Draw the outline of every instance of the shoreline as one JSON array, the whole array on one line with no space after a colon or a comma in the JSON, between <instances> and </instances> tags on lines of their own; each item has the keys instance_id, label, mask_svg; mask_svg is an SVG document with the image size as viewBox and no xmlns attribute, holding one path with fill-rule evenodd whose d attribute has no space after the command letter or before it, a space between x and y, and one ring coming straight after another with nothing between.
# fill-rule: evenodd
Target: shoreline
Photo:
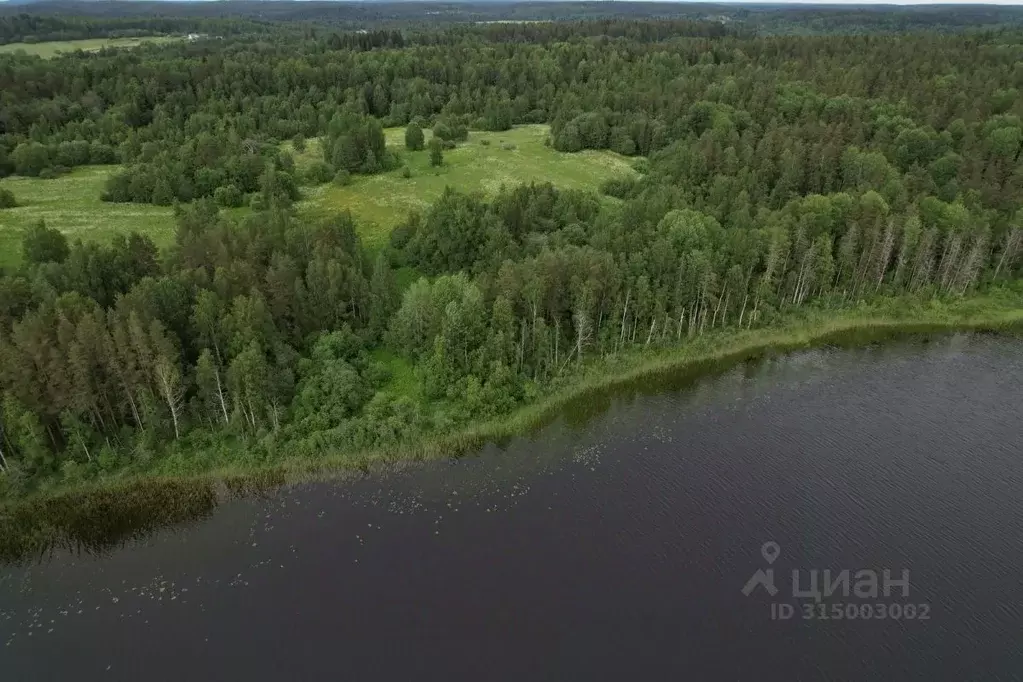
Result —
<instances>
[{"instance_id":1,"label":"shoreline","mask_svg":"<svg viewBox=\"0 0 1023 682\"><path fill-rule=\"evenodd\" d=\"M59 547L101 551L162 528L210 515L220 504L235 497L265 493L290 484L319 480L336 480L384 473L393 468L429 460L456 459L481 450L485 445L531 435L575 407L582 407L590 415L600 414L609 400L626 392L655 393L681 389L696 380L725 371L747 361L825 346L860 347L874 343L957 333L1008 333L1023 330L1023 293L1005 289L951 303L931 303L913 310L892 310L884 308L911 303L905 299L887 299L873 305L834 311L812 311L790 316L772 326L743 330L716 330L676 347L632 351L613 357L592 359L553 388L547 399L520 407L507 415L458 432L423 438L422 442L368 451L331 453L319 458L284 457L268 467L227 466L181 477L142 473L35 491L23 497L0 500L0 562L15 562Z\"/></svg>"}]
</instances>

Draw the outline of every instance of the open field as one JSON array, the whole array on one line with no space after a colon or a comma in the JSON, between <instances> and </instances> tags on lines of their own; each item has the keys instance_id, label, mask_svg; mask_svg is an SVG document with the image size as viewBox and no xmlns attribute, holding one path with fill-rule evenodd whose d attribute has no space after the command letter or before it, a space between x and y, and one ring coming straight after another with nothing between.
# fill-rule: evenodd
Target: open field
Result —
<instances>
[{"instance_id":1,"label":"open field","mask_svg":"<svg viewBox=\"0 0 1023 682\"><path fill-rule=\"evenodd\" d=\"M369 247L385 244L391 230L412 211L426 209L449 185L462 191L493 194L503 185L511 187L522 183L550 181L560 188L595 189L609 177L633 173L630 159L611 152L589 150L573 154L558 152L544 145L549 129L544 125L526 125L502 132L470 132L468 141L444 152L444 165L438 169L430 166L428 151L408 152L404 146L404 128L387 129L386 134L388 148L401 157L402 162L410 168L413 177L403 178L400 169L373 176L354 176L351 185L340 187L329 184L304 189L306 197L298 207L305 215L315 216L349 208L358 223L360 235ZM321 157L317 140L309 140L305 152L296 156L296 164L299 168Z\"/></svg>"},{"instance_id":2,"label":"open field","mask_svg":"<svg viewBox=\"0 0 1023 682\"><path fill-rule=\"evenodd\" d=\"M118 166L79 167L67 175L49 180L34 178L14 177L0 180L0 186L12 191L18 204L16 208L0 210L0 265L16 265L21 259L21 237L24 229L43 219L48 226L61 230L72 240L77 238L108 241L115 234L127 234L134 231L146 234L161 248L173 241L175 227L172 208L145 204L115 203L101 202L100 196L108 175L118 170Z\"/></svg>"},{"instance_id":3,"label":"open field","mask_svg":"<svg viewBox=\"0 0 1023 682\"><path fill-rule=\"evenodd\" d=\"M32 43L13 43L0 45L0 54L17 52L22 51L29 55L35 55L47 59L55 57L59 54L79 50L90 52L96 52L104 48L129 48L136 47L144 43L165 43L181 39L176 37L164 36L149 36L129 38L101 38L66 41L59 41Z\"/></svg>"},{"instance_id":4,"label":"open field","mask_svg":"<svg viewBox=\"0 0 1023 682\"><path fill-rule=\"evenodd\" d=\"M391 230L413 210L425 210L449 185L463 191L495 192L503 185L510 186L533 181L550 181L562 188L597 189L602 181L613 176L633 173L629 159L610 152L590 150L574 154L560 153L544 145L548 128L542 125L530 125L499 133L471 132L469 140L444 153L444 166L437 168L430 167L428 151L408 152L404 147L404 128L387 129L387 145L410 169L413 177L403 178L400 169L373 176L353 176L351 185L340 187L330 184L303 188L304 198L297 206L303 215L313 218L347 209L354 215L363 241L372 248L385 244ZM0 211L0 265L15 266L21 259L20 242L23 230L41 220L67 234L69 238L109 240L111 236L136 231L148 235L160 248L172 243L175 229L172 208L143 204L101 202L100 196L108 176L118 170L119 166L94 166L77 168L69 174L53 180L17 177L0 180L0 186L12 191L19 206ZM294 155L299 170L321 157L318 140L309 140L303 153ZM243 214L247 209L232 209L232 213ZM282 146L292 152L290 142Z\"/></svg>"}]
</instances>

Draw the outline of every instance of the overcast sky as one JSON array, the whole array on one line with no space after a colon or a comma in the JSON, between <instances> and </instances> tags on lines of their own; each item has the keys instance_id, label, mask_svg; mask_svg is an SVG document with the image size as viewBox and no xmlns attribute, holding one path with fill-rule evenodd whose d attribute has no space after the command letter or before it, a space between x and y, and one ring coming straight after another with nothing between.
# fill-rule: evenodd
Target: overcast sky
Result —
<instances>
[{"instance_id":1,"label":"overcast sky","mask_svg":"<svg viewBox=\"0 0 1023 682\"><path fill-rule=\"evenodd\" d=\"M899 1L887 0L862 0L858 2L852 2L848 0L752 0L756 4L823 4L857 6L866 5L932 5L943 4L975 6L982 5L1023 5L1023 0L984 0L980 2L965 0L903 0ZM751 0L692 0L694 1L717 2L732 4L744 3L749 4Z\"/></svg>"}]
</instances>

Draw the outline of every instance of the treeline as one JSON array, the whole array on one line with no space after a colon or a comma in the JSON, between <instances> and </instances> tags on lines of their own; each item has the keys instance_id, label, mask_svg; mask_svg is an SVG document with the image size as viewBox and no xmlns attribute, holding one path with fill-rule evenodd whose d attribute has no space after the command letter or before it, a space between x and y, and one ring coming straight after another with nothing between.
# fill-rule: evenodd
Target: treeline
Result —
<instances>
[{"instance_id":1,"label":"treeline","mask_svg":"<svg viewBox=\"0 0 1023 682\"><path fill-rule=\"evenodd\" d=\"M419 359L427 385L435 396L470 395L491 380L507 385L506 372L545 384L587 355L610 355L628 347L674 344L714 328L757 326L807 304L841 305L882 295L959 297L986 283L1014 278L1023 252L1023 212L999 228L983 212L928 196L897 210L874 190L793 198L777 209L764 208L752 216L748 207L705 206L699 211L678 186L642 182L638 194L619 208L602 210L593 197L546 186L521 187L489 202L449 191L423 218L415 218L394 233L393 244L410 264L441 277L413 284L391 324L394 343ZM476 279L443 273L472 272ZM725 214L721 222L712 213Z\"/></svg>"},{"instance_id":2,"label":"treeline","mask_svg":"<svg viewBox=\"0 0 1023 682\"><path fill-rule=\"evenodd\" d=\"M17 13L66 18L71 27L84 20L108 23L114 29L122 22L219 20L224 22L331 26L358 29L405 29L411 26L445 26L476 22L558 22L588 20L668 20L709 21L761 35L843 33L863 32L954 31L1021 25L1023 13L1018 7L987 5L922 6L847 7L734 4L679 2L462 2L456 4L431 2L377 2L367 5L311 1L296 6L293 2L234 0L228 5L167 5L157 2L138 1L130 3L103 0L84 3L72 0L44 0L25 6L0 7L0 16Z\"/></svg>"},{"instance_id":3,"label":"treeline","mask_svg":"<svg viewBox=\"0 0 1023 682\"><path fill-rule=\"evenodd\" d=\"M125 467L195 467L215 461L268 461L284 453L307 456L404 444L503 413L548 391L591 357L604 357L633 349L678 345L714 329L759 327L806 306L839 307L883 295L949 299L1017 278L1023 254L1023 213L1001 226L986 212L925 195L896 210L875 190L795 197L777 209L735 210L719 221L711 204L696 210L678 185L657 182L658 160L634 197L620 204L605 204L592 194L535 184L501 192L490 201L448 190L432 208L395 231L389 249L371 260L346 214L312 226L293 218L285 195L275 191L273 165L264 172L261 210L236 225L205 200L179 211L176 245L161 259L150 241L135 234L106 246L68 241L43 225L25 235L23 269L0 278L0 420L4 485L16 491L39 481L72 481ZM412 394L387 387L394 365L375 354L381 348L410 364L417 388ZM394 268L405 266L426 274L400 295Z\"/></svg>"},{"instance_id":4,"label":"treeline","mask_svg":"<svg viewBox=\"0 0 1023 682\"><path fill-rule=\"evenodd\" d=\"M394 32L352 34L279 32L270 39L170 45L138 51L70 55L54 60L0 56L0 174L54 174L79 164L117 161L129 167L107 192L109 199L165 203L238 191L249 192L270 148L296 136L338 138L330 129L336 118L371 117L382 127L418 124L501 130L518 123L551 123L553 147L569 152L593 148L647 156L673 145L694 155L693 167L682 173L701 188L716 175L733 178L753 161L767 175L799 171L804 177L791 176L792 194L835 191L839 161L850 146L875 155L946 200L973 192L982 203L1009 212L1022 186L1018 160L1023 139L1019 31L982 34L760 38L736 36L678 37L677 22L602 21L597 22L459 27L433 33L435 44L399 41ZM330 171L368 172L389 167L381 157L372 162L353 149L344 164L332 153ZM384 40L379 49L347 50L345 41L374 40ZM780 192L773 207L790 197Z\"/></svg>"},{"instance_id":5,"label":"treeline","mask_svg":"<svg viewBox=\"0 0 1023 682\"><path fill-rule=\"evenodd\" d=\"M34 6L17 6L18 13L4 15L0 6L0 44L82 40L92 38L111 38L193 33L208 33L216 35L233 35L268 31L267 25L240 18L228 20L216 18L201 19L194 16L178 18L163 16L143 16L98 18L81 16L82 3L75 3L73 11L66 13L42 13L57 9L46 3L40 3Z\"/></svg>"}]
</instances>

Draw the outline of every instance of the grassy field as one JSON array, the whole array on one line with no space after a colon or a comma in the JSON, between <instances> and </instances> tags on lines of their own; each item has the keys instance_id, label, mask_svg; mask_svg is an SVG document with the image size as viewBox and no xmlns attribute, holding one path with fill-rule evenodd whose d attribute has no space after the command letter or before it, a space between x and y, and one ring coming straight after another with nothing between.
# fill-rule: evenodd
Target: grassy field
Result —
<instances>
[{"instance_id":1,"label":"grassy field","mask_svg":"<svg viewBox=\"0 0 1023 682\"><path fill-rule=\"evenodd\" d=\"M41 220L65 233L70 238L109 240L111 236L135 231L149 235L157 245L162 247L173 241L175 228L172 209L148 204L106 203L99 199L108 175L119 170L118 166L79 167L67 175L51 180L17 177L0 180L0 186L12 191L18 204L16 208L0 210L0 265L16 265L21 259L21 238L23 230Z\"/></svg>"},{"instance_id":2,"label":"grassy field","mask_svg":"<svg viewBox=\"0 0 1023 682\"><path fill-rule=\"evenodd\" d=\"M351 185L340 187L330 184L304 189L306 197L299 205L300 211L309 216L325 215L349 208L358 223L360 235L368 246L379 246L385 243L391 230L412 211L426 209L449 185L459 190L492 194L503 185L511 187L522 183L550 181L559 187L596 190L601 182L612 176L633 173L630 159L610 152L589 150L573 154L560 153L544 145L549 129L544 125L528 125L497 133L472 131L468 141L444 152L444 165L439 168L430 167L428 151L409 152L404 148L404 128L387 129L386 134L388 148L399 156L412 173L411 178L403 178L400 169L373 176L355 176ZM310 139L304 152L294 155L299 169L321 157L318 142Z\"/></svg>"},{"instance_id":3,"label":"grassy field","mask_svg":"<svg viewBox=\"0 0 1023 682\"><path fill-rule=\"evenodd\" d=\"M165 43L181 39L167 36L150 36L131 38L102 38L65 41L59 41L32 43L13 43L0 45L0 54L17 52L22 51L29 55L33 55L48 59L55 57L59 54L79 50L90 52L96 52L104 48L133 48L145 43Z\"/></svg>"},{"instance_id":4,"label":"grassy field","mask_svg":"<svg viewBox=\"0 0 1023 682\"><path fill-rule=\"evenodd\" d=\"M412 172L411 178L403 178L400 168L377 176L354 176L351 184L342 188L331 184L302 188L305 198L297 205L301 214L311 219L349 209L356 219L361 237L367 246L378 247L386 243L390 231L412 211L426 209L449 185L463 191L495 192L502 187L535 181L550 181L562 188L597 189L602 181L613 176L633 173L630 159L610 152L590 150L574 154L562 154L544 145L548 126L530 125L499 133L471 132L468 141L445 153L443 167L431 168L427 151L409 152L404 149L404 128L386 130L388 146ZM18 177L0 179L0 186L12 191L19 206L0 211L0 265L15 266L21 259L20 243L23 230L41 220L67 234L69 238L108 240L114 235L135 231L147 234L160 248L173 242L175 227L172 208L143 204L101 202L100 195L109 174L119 171L119 166L82 167L54 180ZM299 171L322 157L318 141L313 139L301 154L294 154ZM242 215L248 209L236 209L231 214ZM283 148L294 153L289 141ZM401 273L411 279L415 273Z\"/></svg>"}]
</instances>

